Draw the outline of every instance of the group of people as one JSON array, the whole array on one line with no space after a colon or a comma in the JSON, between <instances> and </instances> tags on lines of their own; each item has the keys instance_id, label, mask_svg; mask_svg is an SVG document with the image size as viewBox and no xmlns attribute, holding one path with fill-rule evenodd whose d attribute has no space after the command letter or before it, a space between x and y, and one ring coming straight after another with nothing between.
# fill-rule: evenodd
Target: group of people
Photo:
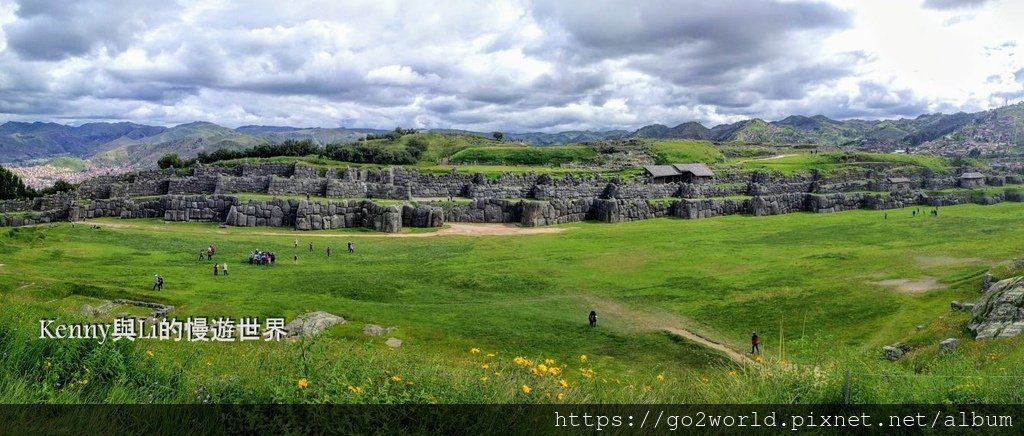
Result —
<instances>
[{"instance_id":1,"label":"group of people","mask_svg":"<svg viewBox=\"0 0 1024 436\"><path fill-rule=\"evenodd\" d=\"M276 255L272 252L265 252L258 249L250 253L249 260L249 264L262 265L273 265L276 260Z\"/></svg>"},{"instance_id":2,"label":"group of people","mask_svg":"<svg viewBox=\"0 0 1024 436\"><path fill-rule=\"evenodd\" d=\"M163 289L164 280L162 276L158 274L156 274L154 278L154 282L153 289L155 291L162 291Z\"/></svg>"},{"instance_id":3,"label":"group of people","mask_svg":"<svg viewBox=\"0 0 1024 436\"><path fill-rule=\"evenodd\" d=\"M224 277L225 276L229 276L229 272L227 262L222 265L214 262L213 267L213 272L216 277L220 273L218 272L223 272Z\"/></svg>"},{"instance_id":4,"label":"group of people","mask_svg":"<svg viewBox=\"0 0 1024 436\"><path fill-rule=\"evenodd\" d=\"M213 258L216 253L217 247L211 244L207 248L206 250L200 250L199 255L199 260L203 260L205 254L205 256L208 261L213 259Z\"/></svg>"}]
</instances>

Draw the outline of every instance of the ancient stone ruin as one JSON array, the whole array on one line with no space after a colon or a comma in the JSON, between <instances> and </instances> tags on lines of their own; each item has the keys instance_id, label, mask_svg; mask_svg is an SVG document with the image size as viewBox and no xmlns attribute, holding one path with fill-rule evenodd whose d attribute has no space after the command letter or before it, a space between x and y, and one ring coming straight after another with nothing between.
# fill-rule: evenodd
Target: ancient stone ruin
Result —
<instances>
[{"instance_id":1,"label":"ancient stone ruin","mask_svg":"<svg viewBox=\"0 0 1024 436\"><path fill-rule=\"evenodd\" d=\"M819 173L791 175L725 170L696 177L622 179L597 175L555 177L545 174L505 174L491 179L482 174L429 174L399 167L371 170L362 168L320 169L300 163L266 163L231 167L199 166L185 170L153 170L86 180L75 193L33 199L0 202L0 226L18 226L106 217L218 222L230 226L264 226L311 230L363 227L385 232L398 232L403 227L441 227L445 222L514 223L526 226L543 226L587 220L622 222L664 217L695 219L737 214L760 216L800 212L829 213L855 209L894 209L912 206L942 206L968 203L989 204L1024 199L1015 189L1002 192L937 191L965 186L963 180L970 180L970 186L1021 184L1019 174L981 175L977 172L937 176L929 172L903 172L856 168L825 176ZM240 201L241 193L255 193L281 197L263 201ZM402 204L382 204L375 199L383 199Z\"/></svg>"}]
</instances>

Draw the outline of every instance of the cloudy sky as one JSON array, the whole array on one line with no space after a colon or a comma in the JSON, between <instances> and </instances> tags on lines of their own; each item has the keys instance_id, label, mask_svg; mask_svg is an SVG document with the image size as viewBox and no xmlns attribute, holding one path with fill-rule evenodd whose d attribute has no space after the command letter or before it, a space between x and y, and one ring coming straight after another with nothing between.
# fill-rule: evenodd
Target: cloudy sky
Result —
<instances>
[{"instance_id":1,"label":"cloudy sky","mask_svg":"<svg viewBox=\"0 0 1024 436\"><path fill-rule=\"evenodd\" d=\"M70 123L123 120L164 125L200 120L235 127L248 124L337 127L406 127L517 131L634 128L653 123L674 124L694 120L710 125L753 117L775 120L790 114L822 114L835 118L913 117L922 113L984 110L1024 98L1024 2L1016 0L663 0L591 0L369 1L189 0L0 0L0 120L34 120Z\"/></svg>"}]
</instances>

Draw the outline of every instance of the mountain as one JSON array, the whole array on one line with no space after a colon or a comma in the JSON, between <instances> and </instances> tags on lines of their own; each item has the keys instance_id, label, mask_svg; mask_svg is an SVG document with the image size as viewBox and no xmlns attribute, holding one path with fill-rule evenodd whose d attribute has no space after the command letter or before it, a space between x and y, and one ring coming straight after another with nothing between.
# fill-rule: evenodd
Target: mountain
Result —
<instances>
[{"instance_id":1,"label":"mountain","mask_svg":"<svg viewBox=\"0 0 1024 436\"><path fill-rule=\"evenodd\" d=\"M622 130L504 133L505 139L540 146L635 138L708 140L718 142L789 144L811 144L886 151L905 149L951 155L977 151L990 154L1003 154L1012 146L1024 146L1024 103L976 113L927 114L916 117L891 120L836 120L820 115L811 116L793 115L771 122L756 118L710 127L692 121L670 127L660 124L649 125L632 132ZM91 123L75 126L53 123L12 121L0 125L0 162L31 161L66 155L90 159L96 164L114 166L152 166L162 154L174 152L186 158L221 148L242 148L268 143L308 139L321 144L353 142L364 135L385 133L389 130L346 128L320 128L250 125L232 129L206 122L194 122L168 128L124 122L114 123ZM490 138L493 133L434 128L431 132L469 134Z\"/></svg>"},{"instance_id":2,"label":"mountain","mask_svg":"<svg viewBox=\"0 0 1024 436\"><path fill-rule=\"evenodd\" d=\"M712 135L711 130L696 122L690 121L671 128L664 125L658 124L643 127L632 134L631 136L637 138L663 138L708 140L712 139Z\"/></svg>"},{"instance_id":3,"label":"mountain","mask_svg":"<svg viewBox=\"0 0 1024 436\"><path fill-rule=\"evenodd\" d=\"M12 161L43 158L56 155L69 155L84 157L90 155L105 144L120 138L141 139L161 133L165 128L124 122L118 123L91 123L76 127L52 123L7 122L0 126L0 160Z\"/></svg>"},{"instance_id":4,"label":"mountain","mask_svg":"<svg viewBox=\"0 0 1024 436\"><path fill-rule=\"evenodd\" d=\"M917 148L943 154L959 154L973 146L989 149L1005 147L1009 144L1024 145L1024 103L976 113L926 114L912 119L882 120L834 120L822 115L810 116L792 115L777 121L769 122L756 118L715 126L709 129L695 122L684 123L672 128L659 124L648 125L633 132L629 137L638 138L664 138L700 139L722 142L789 144L812 144L887 150Z\"/></svg>"}]
</instances>

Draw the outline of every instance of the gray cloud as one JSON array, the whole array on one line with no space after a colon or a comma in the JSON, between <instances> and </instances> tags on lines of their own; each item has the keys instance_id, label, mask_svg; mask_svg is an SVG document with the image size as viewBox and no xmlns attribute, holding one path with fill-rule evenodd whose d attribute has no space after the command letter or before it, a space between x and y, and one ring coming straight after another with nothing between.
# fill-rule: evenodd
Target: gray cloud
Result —
<instances>
[{"instance_id":1,"label":"gray cloud","mask_svg":"<svg viewBox=\"0 0 1024 436\"><path fill-rule=\"evenodd\" d=\"M861 78L874 59L869 52L823 53L822 40L853 25L850 12L818 1L599 0L582 3L550 0L510 0L487 2L452 0L443 6L396 0L313 1L289 4L271 0L209 2L24 0L1 29L7 48L0 51L0 118L52 120L120 119L166 125L203 119L227 125L277 124L390 128L408 126L516 131L633 128L656 122L672 124L695 119L709 125L749 116L775 120L790 114L823 114L836 118L900 116L936 107L937 103L885 81ZM950 2L929 1L929 7L948 6ZM1015 77L1024 82L1023 69Z\"/></svg>"},{"instance_id":2,"label":"gray cloud","mask_svg":"<svg viewBox=\"0 0 1024 436\"><path fill-rule=\"evenodd\" d=\"M923 7L936 10L947 10L970 9L979 7L987 3L991 2L991 0L924 0Z\"/></svg>"}]
</instances>

